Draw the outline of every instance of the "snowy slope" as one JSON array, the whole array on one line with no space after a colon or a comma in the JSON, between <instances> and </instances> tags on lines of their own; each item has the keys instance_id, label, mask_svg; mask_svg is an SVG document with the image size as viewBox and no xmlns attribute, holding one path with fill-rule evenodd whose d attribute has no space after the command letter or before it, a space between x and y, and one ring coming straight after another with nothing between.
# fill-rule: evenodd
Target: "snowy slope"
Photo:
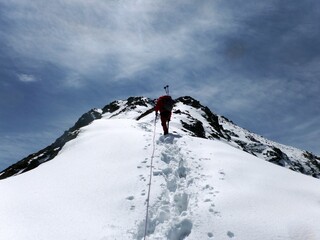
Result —
<instances>
[{"instance_id":1,"label":"snowy slope","mask_svg":"<svg viewBox=\"0 0 320 240\"><path fill-rule=\"evenodd\" d=\"M217 139L227 142L232 146L240 149L260 158L291 170L315 177L320 179L320 158L309 152L280 144L269 140L240 127L224 117L212 113L210 109L201 105L199 101L187 96L176 99L176 104L173 113L173 117L178 117L176 123L176 128L182 133L193 136L210 139ZM68 142L74 139L78 136L80 129L103 117L117 119L139 119L149 115L152 111L154 104L154 100L142 97L131 97L126 100L120 100L112 102L101 109L92 109L81 116L74 126L69 129L52 144L36 153L30 155L1 172L0 173L0 180L29 171L50 160L54 159L64 146Z\"/></svg>"},{"instance_id":2,"label":"snowy slope","mask_svg":"<svg viewBox=\"0 0 320 240\"><path fill-rule=\"evenodd\" d=\"M154 114L149 114L138 121L134 120L153 104L137 105L128 110L127 101L119 101L107 107L113 108L111 112L104 109L100 119L94 120L90 125L80 128L77 137L67 142L52 161L47 162L28 172L0 181L0 239L21 240L59 240L63 239L72 240L143 239L145 222L146 206L151 157L155 149L150 202L148 239L168 239L172 240L189 239L241 239L245 240L268 239L294 240L320 239L320 227L318 223L320 216L320 180L306 176L272 164L234 147L231 142L224 138L224 133L214 128L203 119L203 126L205 137L220 136L220 140L212 140L190 136L191 131L182 126L190 127L195 118L203 118L199 109L181 104L176 106L170 125L171 134L163 138L160 123L154 126Z\"/></svg>"}]
</instances>

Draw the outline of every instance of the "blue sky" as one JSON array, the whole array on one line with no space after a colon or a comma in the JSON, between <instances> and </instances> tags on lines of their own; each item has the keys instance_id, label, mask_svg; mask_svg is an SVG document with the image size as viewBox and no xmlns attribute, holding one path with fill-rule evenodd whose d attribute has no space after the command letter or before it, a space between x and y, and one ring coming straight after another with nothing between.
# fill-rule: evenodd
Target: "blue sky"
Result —
<instances>
[{"instance_id":1,"label":"blue sky","mask_svg":"<svg viewBox=\"0 0 320 240\"><path fill-rule=\"evenodd\" d=\"M50 1L38 0L0 0L0 170L50 144L75 122L85 112L94 107L102 107L113 100L126 98L130 96L144 96L156 98L163 93L163 86L169 83L173 97L191 95L218 114L226 116L240 126L278 142L300 148L320 155L320 28L320 2L316 0L246 0L202 0L198 1L140 0L111 0L107 1L87 0Z\"/></svg>"}]
</instances>

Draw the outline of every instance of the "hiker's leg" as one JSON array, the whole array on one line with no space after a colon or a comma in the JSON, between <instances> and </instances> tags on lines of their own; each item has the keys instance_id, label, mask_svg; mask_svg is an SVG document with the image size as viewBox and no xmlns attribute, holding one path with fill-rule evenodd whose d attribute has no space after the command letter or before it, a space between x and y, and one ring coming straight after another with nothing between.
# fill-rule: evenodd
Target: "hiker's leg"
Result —
<instances>
[{"instance_id":1,"label":"hiker's leg","mask_svg":"<svg viewBox=\"0 0 320 240\"><path fill-rule=\"evenodd\" d=\"M162 115L161 116L161 124L163 128L164 134L164 135L168 134L167 120L166 116Z\"/></svg>"}]
</instances>

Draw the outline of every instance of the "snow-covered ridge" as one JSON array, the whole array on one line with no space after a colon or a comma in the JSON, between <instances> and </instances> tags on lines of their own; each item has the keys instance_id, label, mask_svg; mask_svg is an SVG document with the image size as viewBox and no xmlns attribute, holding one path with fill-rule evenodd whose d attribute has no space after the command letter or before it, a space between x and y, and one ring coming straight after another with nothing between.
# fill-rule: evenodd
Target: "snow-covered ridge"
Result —
<instances>
[{"instance_id":1,"label":"snow-covered ridge","mask_svg":"<svg viewBox=\"0 0 320 240\"><path fill-rule=\"evenodd\" d=\"M172 123L180 134L184 134L209 139L218 139L258 157L265 160L298 172L318 178L320 178L320 158L308 152L274 142L260 136L238 126L224 117L211 112L209 108L204 106L198 101L188 96L176 98L176 103L172 114L173 119ZM53 159L68 141L76 138L82 127L87 126L97 119L135 119L139 121L147 116L154 116L153 111L155 100L143 97L131 97L126 100L119 100L112 102L101 109L93 109L82 115L73 127L68 130L51 145L23 159L0 173L0 179L2 179L28 171L37 167L43 163Z\"/></svg>"},{"instance_id":2,"label":"snow-covered ridge","mask_svg":"<svg viewBox=\"0 0 320 240\"><path fill-rule=\"evenodd\" d=\"M170 125L171 133L164 137L159 123L154 124L154 113L144 115L142 105L135 107L121 101L107 107L110 111L96 110L87 115L79 123L78 127L92 119L91 124L75 129L77 136L63 145L53 160L23 174L0 181L0 239L21 240L80 240L112 240L116 239L135 240L144 240L148 187L151 186L149 215L146 240L197 240L201 239L214 240L241 240L274 239L289 240L320 239L320 228L318 221L320 214L319 202L320 198L319 179L313 178L276 166L258 158L234 146L220 128L221 136L212 137L211 133L219 133L209 122L199 106L194 102L190 105L182 102L191 100L185 98L178 100ZM138 122L135 118L142 113L143 117ZM192 132L193 123L199 130ZM146 104L145 111L153 104ZM192 137L198 133L203 137ZM121 118L122 113L129 118ZM216 118L211 115L213 124ZM188 124L188 130L182 126Z\"/></svg>"},{"instance_id":3,"label":"snow-covered ridge","mask_svg":"<svg viewBox=\"0 0 320 240\"><path fill-rule=\"evenodd\" d=\"M220 116L219 118L219 122L223 127L224 131L227 132L230 137L229 141L241 149L260 158L278 165L304 174L314 176L312 177L320 178L320 158L309 152L275 142L258 135L236 125L232 122L224 117Z\"/></svg>"}]
</instances>

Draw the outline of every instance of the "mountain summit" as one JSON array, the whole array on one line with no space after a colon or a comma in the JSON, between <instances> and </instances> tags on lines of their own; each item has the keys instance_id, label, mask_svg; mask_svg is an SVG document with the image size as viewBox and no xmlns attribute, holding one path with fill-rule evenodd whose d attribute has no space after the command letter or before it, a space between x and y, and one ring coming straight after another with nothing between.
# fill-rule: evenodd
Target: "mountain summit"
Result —
<instances>
[{"instance_id":1,"label":"mountain summit","mask_svg":"<svg viewBox=\"0 0 320 240\"><path fill-rule=\"evenodd\" d=\"M318 178L320 178L320 157L316 156L312 153L274 142L240 127L235 124L226 118L213 113L209 108L204 106L198 101L188 96L177 98L176 103L173 113L173 117L178 120L180 131L187 135L209 139L219 139L233 146L265 160L298 172ZM151 99L143 97L131 97L126 100L120 100L112 102L101 109L94 108L81 116L74 126L69 129L52 144L36 153L32 154L6 169L0 173L0 179L2 179L23 173L35 168L43 163L53 159L59 152L66 143L76 138L82 127L89 125L95 120L103 118L114 119L139 119L147 113L149 109L154 107L155 101Z\"/></svg>"},{"instance_id":2,"label":"mountain summit","mask_svg":"<svg viewBox=\"0 0 320 240\"><path fill-rule=\"evenodd\" d=\"M190 96L176 99L174 110L170 124L170 134L163 136L160 123L155 124L155 117L152 111L154 100L141 97L134 97L126 100L115 101L100 109L92 109L81 117L72 128L67 131L51 145L19 162L2 173L4 179L0 181L0 239L21 240L55 240L59 239L76 240L83 239L90 240L141 239L156 240L185 240L214 239L225 240L238 239L242 240L273 239L289 240L320 239L320 227L318 223L320 212L320 204L318 157L303 151L272 142L237 126L230 121L213 113ZM310 177L299 172L315 176Z\"/></svg>"}]
</instances>

